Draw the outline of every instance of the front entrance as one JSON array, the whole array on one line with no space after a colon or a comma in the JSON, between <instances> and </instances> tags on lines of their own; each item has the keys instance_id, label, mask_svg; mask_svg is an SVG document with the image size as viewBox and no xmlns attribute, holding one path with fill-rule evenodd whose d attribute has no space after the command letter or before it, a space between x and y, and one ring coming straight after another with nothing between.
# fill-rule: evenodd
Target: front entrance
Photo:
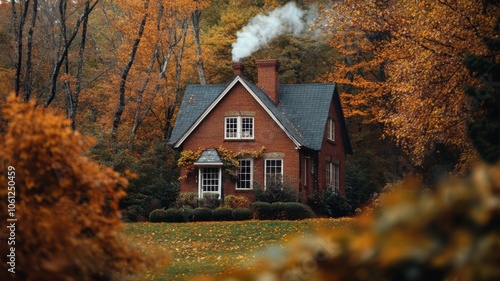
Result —
<instances>
[{"instance_id":1,"label":"front entrance","mask_svg":"<svg viewBox=\"0 0 500 281\"><path fill-rule=\"evenodd\" d=\"M219 198L221 198L221 193L222 185L221 187L222 179L222 173L220 167L199 167L199 198L202 198L204 193L214 193L219 195Z\"/></svg>"}]
</instances>

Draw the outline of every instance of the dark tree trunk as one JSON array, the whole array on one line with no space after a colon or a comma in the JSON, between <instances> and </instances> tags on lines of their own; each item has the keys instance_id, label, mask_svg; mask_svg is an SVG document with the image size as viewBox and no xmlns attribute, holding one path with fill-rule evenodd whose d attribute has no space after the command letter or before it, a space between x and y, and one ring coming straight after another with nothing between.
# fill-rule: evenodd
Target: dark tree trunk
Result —
<instances>
[{"instance_id":1,"label":"dark tree trunk","mask_svg":"<svg viewBox=\"0 0 500 281\"><path fill-rule=\"evenodd\" d=\"M131 68L134 62L138 47L144 32L144 28L147 20L148 15L147 11L149 6L149 0L144 0L144 14L139 26L138 35L133 44L129 59L121 74L121 79L119 89L119 102L116 110L114 115L111 138L116 140L116 134L121 121L121 117L123 113L125 106L125 95L127 78Z\"/></svg>"},{"instance_id":2,"label":"dark tree trunk","mask_svg":"<svg viewBox=\"0 0 500 281\"><path fill-rule=\"evenodd\" d=\"M32 13L31 24L28 32L27 47L26 62L26 66L24 80L24 97L25 101L29 101L31 94L31 78L32 60L31 62L32 57L33 35L36 23L37 18L38 4L38 0L33 0L33 9Z\"/></svg>"},{"instance_id":3,"label":"dark tree trunk","mask_svg":"<svg viewBox=\"0 0 500 281\"><path fill-rule=\"evenodd\" d=\"M16 45L16 59L15 66L16 70L14 79L14 83L15 95L19 96L21 81L21 73L23 58L23 37L24 27L26 20L30 2L30 0L24 1L11 1L12 9L12 18L14 29ZM19 2L21 14L19 20L16 5Z\"/></svg>"}]
</instances>

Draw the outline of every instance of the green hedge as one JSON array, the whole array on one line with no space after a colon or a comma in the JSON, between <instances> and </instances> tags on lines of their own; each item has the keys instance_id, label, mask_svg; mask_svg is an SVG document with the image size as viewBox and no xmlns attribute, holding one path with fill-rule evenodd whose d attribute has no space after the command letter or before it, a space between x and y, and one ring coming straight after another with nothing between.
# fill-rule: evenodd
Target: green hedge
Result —
<instances>
[{"instance_id":1,"label":"green hedge","mask_svg":"<svg viewBox=\"0 0 500 281\"><path fill-rule=\"evenodd\" d=\"M194 213L193 209L187 208L182 208L178 210L177 211L177 222L189 222L194 221Z\"/></svg>"},{"instance_id":2,"label":"green hedge","mask_svg":"<svg viewBox=\"0 0 500 281\"><path fill-rule=\"evenodd\" d=\"M252 219L252 212L247 208L237 208L232 211L232 220L237 221L249 220Z\"/></svg>"},{"instance_id":3,"label":"green hedge","mask_svg":"<svg viewBox=\"0 0 500 281\"><path fill-rule=\"evenodd\" d=\"M149 215L149 221L152 222L167 222L167 212L163 209L155 209L157 210L153 210Z\"/></svg>"},{"instance_id":4,"label":"green hedge","mask_svg":"<svg viewBox=\"0 0 500 281\"><path fill-rule=\"evenodd\" d=\"M166 222L178 222L179 210L177 209L170 208L166 210Z\"/></svg>"},{"instance_id":5,"label":"green hedge","mask_svg":"<svg viewBox=\"0 0 500 281\"><path fill-rule=\"evenodd\" d=\"M313 211L306 205L295 202L276 202L271 204L266 202L255 202L252 206L254 218L261 220L273 220L277 219L282 220L297 220L309 218L313 218L315 216Z\"/></svg>"},{"instance_id":6,"label":"green hedge","mask_svg":"<svg viewBox=\"0 0 500 281\"><path fill-rule=\"evenodd\" d=\"M231 221L232 219L232 210L228 208L220 207L213 210L212 215L212 219L215 221Z\"/></svg>"},{"instance_id":7,"label":"green hedge","mask_svg":"<svg viewBox=\"0 0 500 281\"><path fill-rule=\"evenodd\" d=\"M193 220L194 221L211 221L212 219L212 210L208 208L202 207L201 207L194 209Z\"/></svg>"},{"instance_id":8,"label":"green hedge","mask_svg":"<svg viewBox=\"0 0 500 281\"><path fill-rule=\"evenodd\" d=\"M256 202L252 204L253 217L260 220L270 220L275 219L274 209L273 208L271 203L263 202Z\"/></svg>"},{"instance_id":9,"label":"green hedge","mask_svg":"<svg viewBox=\"0 0 500 281\"><path fill-rule=\"evenodd\" d=\"M295 202L276 202L272 204L276 220L277 219L284 220L299 220L308 218L312 218L315 216L313 212L310 207L306 206L306 205Z\"/></svg>"}]
</instances>

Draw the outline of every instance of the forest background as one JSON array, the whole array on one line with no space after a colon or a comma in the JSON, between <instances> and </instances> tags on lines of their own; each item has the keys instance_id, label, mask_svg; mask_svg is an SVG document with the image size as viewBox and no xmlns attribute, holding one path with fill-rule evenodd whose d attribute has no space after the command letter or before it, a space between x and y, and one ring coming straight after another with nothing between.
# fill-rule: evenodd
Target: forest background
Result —
<instances>
[{"instance_id":1,"label":"forest background","mask_svg":"<svg viewBox=\"0 0 500 281\"><path fill-rule=\"evenodd\" d=\"M450 174L465 174L478 158L494 163L499 158L500 120L496 113L500 110L499 77L500 38L499 4L494 0L384 1L339 0L335 1L297 1L297 6L308 15L314 15L315 22L299 34L284 33L250 56L242 59L248 79L256 81L255 59L275 58L280 61L280 83L337 82L339 86L354 152L347 160L347 197L353 209L367 201L385 185L412 173L429 186ZM265 0L134 1L120 0L68 1L63 0L28 0L19 2L0 1L0 109L6 106L11 91L24 101L33 101L39 106L68 117L71 128L97 140L89 155L95 160L124 174L130 171L135 174L120 205L126 219L132 221L145 220L151 210L170 206L179 192L177 163L178 153L167 145L185 86L190 83L225 84L232 75L232 44L237 40L237 33L255 16L284 5L289 1ZM0 135L7 131L5 117L0 115Z\"/></svg>"}]
</instances>

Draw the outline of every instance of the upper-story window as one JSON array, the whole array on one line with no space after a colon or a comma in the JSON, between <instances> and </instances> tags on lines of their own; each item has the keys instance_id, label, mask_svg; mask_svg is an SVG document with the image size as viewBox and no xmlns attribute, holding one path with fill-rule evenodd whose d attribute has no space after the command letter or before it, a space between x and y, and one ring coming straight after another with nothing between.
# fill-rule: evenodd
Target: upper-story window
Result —
<instances>
[{"instance_id":1,"label":"upper-story window","mask_svg":"<svg viewBox=\"0 0 500 281\"><path fill-rule=\"evenodd\" d=\"M254 117L247 117L238 116L234 117L225 117L225 139L254 139Z\"/></svg>"},{"instance_id":2,"label":"upper-story window","mask_svg":"<svg viewBox=\"0 0 500 281\"><path fill-rule=\"evenodd\" d=\"M327 138L332 141L335 141L335 120L332 118L328 118L327 127Z\"/></svg>"}]
</instances>

